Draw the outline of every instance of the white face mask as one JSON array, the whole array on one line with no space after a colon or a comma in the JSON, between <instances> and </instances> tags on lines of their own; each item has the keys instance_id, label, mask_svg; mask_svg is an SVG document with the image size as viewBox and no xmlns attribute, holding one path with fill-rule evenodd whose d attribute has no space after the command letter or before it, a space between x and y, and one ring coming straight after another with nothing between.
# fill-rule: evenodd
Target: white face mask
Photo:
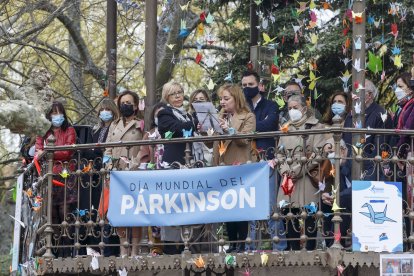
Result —
<instances>
[{"instance_id":1,"label":"white face mask","mask_svg":"<svg viewBox=\"0 0 414 276\"><path fill-rule=\"evenodd\" d=\"M289 110L289 116L292 122L294 122L299 121L302 117L303 115L301 111L297 109L293 109Z\"/></svg>"},{"instance_id":2,"label":"white face mask","mask_svg":"<svg viewBox=\"0 0 414 276\"><path fill-rule=\"evenodd\" d=\"M335 156L335 152L332 152L328 153L327 157L330 161L332 165L335 164L335 158L334 160Z\"/></svg>"},{"instance_id":3,"label":"white face mask","mask_svg":"<svg viewBox=\"0 0 414 276\"><path fill-rule=\"evenodd\" d=\"M406 96L406 94L404 90L402 88L398 87L394 90L394 92L397 98L397 100L400 100Z\"/></svg>"}]
</instances>

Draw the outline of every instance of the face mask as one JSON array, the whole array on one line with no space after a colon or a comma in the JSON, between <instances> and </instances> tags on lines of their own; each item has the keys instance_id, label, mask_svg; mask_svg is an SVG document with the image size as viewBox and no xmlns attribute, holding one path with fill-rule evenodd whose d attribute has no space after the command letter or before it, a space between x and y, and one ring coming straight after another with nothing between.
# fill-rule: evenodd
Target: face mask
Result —
<instances>
[{"instance_id":1,"label":"face mask","mask_svg":"<svg viewBox=\"0 0 414 276\"><path fill-rule=\"evenodd\" d=\"M134 108L132 104L121 104L120 109L120 113L121 113L123 117L129 117L133 115L134 113L134 109L132 108Z\"/></svg>"},{"instance_id":2,"label":"face mask","mask_svg":"<svg viewBox=\"0 0 414 276\"><path fill-rule=\"evenodd\" d=\"M63 114L58 114L56 115L52 115L51 118L52 125L55 127L60 127L63 123L65 120Z\"/></svg>"},{"instance_id":3,"label":"face mask","mask_svg":"<svg viewBox=\"0 0 414 276\"><path fill-rule=\"evenodd\" d=\"M398 87L394 90L394 92L397 98L398 101L399 99L399 101L405 97L406 95L405 91L402 88Z\"/></svg>"},{"instance_id":4,"label":"face mask","mask_svg":"<svg viewBox=\"0 0 414 276\"><path fill-rule=\"evenodd\" d=\"M158 117L154 118L154 123L157 127L158 125Z\"/></svg>"},{"instance_id":5,"label":"face mask","mask_svg":"<svg viewBox=\"0 0 414 276\"><path fill-rule=\"evenodd\" d=\"M335 158L334 160L335 156L335 152L331 152L329 153L328 153L327 157L330 161L333 166L335 163Z\"/></svg>"},{"instance_id":6,"label":"face mask","mask_svg":"<svg viewBox=\"0 0 414 276\"><path fill-rule=\"evenodd\" d=\"M256 96L259 92L259 89L257 85L256 87L247 87L243 88L244 96L245 94L246 99L250 100Z\"/></svg>"},{"instance_id":7,"label":"face mask","mask_svg":"<svg viewBox=\"0 0 414 276\"><path fill-rule=\"evenodd\" d=\"M104 110L102 111L101 111L99 116L102 121L107 122L111 120L112 120L113 116L111 111Z\"/></svg>"},{"instance_id":8,"label":"face mask","mask_svg":"<svg viewBox=\"0 0 414 276\"><path fill-rule=\"evenodd\" d=\"M289 110L289 116L293 123L294 122L299 121L302 117L303 115L301 111L297 109L293 109Z\"/></svg>"},{"instance_id":9,"label":"face mask","mask_svg":"<svg viewBox=\"0 0 414 276\"><path fill-rule=\"evenodd\" d=\"M333 114L338 115L342 115L345 111L345 105L340 103L333 103L331 109L333 113Z\"/></svg>"}]
</instances>

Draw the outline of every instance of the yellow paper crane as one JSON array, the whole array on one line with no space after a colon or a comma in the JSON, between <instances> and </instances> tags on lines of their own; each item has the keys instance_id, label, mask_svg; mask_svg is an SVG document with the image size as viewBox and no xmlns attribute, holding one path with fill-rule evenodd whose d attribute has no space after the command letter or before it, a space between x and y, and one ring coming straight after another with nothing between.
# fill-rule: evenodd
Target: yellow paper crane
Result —
<instances>
[{"instance_id":1,"label":"yellow paper crane","mask_svg":"<svg viewBox=\"0 0 414 276\"><path fill-rule=\"evenodd\" d=\"M261 255L261 263L263 266L267 265L268 260L269 258L268 254L265 253Z\"/></svg>"},{"instance_id":2,"label":"yellow paper crane","mask_svg":"<svg viewBox=\"0 0 414 276\"><path fill-rule=\"evenodd\" d=\"M318 34L314 33L311 33L310 35L311 43L315 45L317 44L318 40Z\"/></svg>"},{"instance_id":3,"label":"yellow paper crane","mask_svg":"<svg viewBox=\"0 0 414 276\"><path fill-rule=\"evenodd\" d=\"M272 42L277 38L275 36L272 40L270 37L267 33L263 33L262 35L265 42L264 41L263 45L266 45Z\"/></svg>"},{"instance_id":4,"label":"yellow paper crane","mask_svg":"<svg viewBox=\"0 0 414 276\"><path fill-rule=\"evenodd\" d=\"M296 63L298 59L300 54L300 50L297 50L297 51L289 56L293 57L295 63Z\"/></svg>"},{"instance_id":5,"label":"yellow paper crane","mask_svg":"<svg viewBox=\"0 0 414 276\"><path fill-rule=\"evenodd\" d=\"M316 85L316 81L321 77L316 77L314 73L312 72L314 71L310 71L309 76L308 84L309 83L310 83L308 88L311 90L315 90L314 89Z\"/></svg>"},{"instance_id":6,"label":"yellow paper crane","mask_svg":"<svg viewBox=\"0 0 414 276\"><path fill-rule=\"evenodd\" d=\"M182 11L187 11L190 3L190 1L185 4L183 5L180 5L180 7Z\"/></svg>"},{"instance_id":7,"label":"yellow paper crane","mask_svg":"<svg viewBox=\"0 0 414 276\"><path fill-rule=\"evenodd\" d=\"M62 173L60 173L60 175L62 178L66 178L70 175L67 170L68 169L63 169Z\"/></svg>"},{"instance_id":8,"label":"yellow paper crane","mask_svg":"<svg viewBox=\"0 0 414 276\"><path fill-rule=\"evenodd\" d=\"M401 60L401 55L396 55L394 58L394 64L398 69L399 67L399 69L403 67L403 64Z\"/></svg>"}]
</instances>

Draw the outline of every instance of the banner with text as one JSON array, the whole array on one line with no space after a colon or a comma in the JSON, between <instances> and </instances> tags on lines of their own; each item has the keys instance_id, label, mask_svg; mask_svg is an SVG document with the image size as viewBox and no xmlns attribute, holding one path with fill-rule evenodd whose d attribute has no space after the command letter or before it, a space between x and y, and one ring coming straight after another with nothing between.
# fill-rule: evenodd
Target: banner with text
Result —
<instances>
[{"instance_id":1,"label":"banner with text","mask_svg":"<svg viewBox=\"0 0 414 276\"><path fill-rule=\"evenodd\" d=\"M266 162L234 166L224 166L204 168L174 170L132 171L111 171L108 217L110 223L114 226L167 226L253 220L261 220L269 218L270 211L269 192L269 175L270 169Z\"/></svg>"}]
</instances>

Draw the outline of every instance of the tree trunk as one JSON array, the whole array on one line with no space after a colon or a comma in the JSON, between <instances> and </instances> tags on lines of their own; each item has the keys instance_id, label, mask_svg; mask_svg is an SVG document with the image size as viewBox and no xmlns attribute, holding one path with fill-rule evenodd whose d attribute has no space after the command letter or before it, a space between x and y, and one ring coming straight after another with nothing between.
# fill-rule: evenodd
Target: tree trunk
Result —
<instances>
[{"instance_id":1,"label":"tree trunk","mask_svg":"<svg viewBox=\"0 0 414 276\"><path fill-rule=\"evenodd\" d=\"M85 114L89 112L92 107L89 101L86 100L84 93L84 86L83 71L79 64L74 63L70 61L69 69L70 85L70 89L72 97L78 100L73 102L75 109L79 111L79 116L81 117ZM68 7L68 17L72 19L74 26L75 30L80 33L80 24L81 14L80 10L81 0L74 0ZM78 47L70 34L69 35L69 48L68 46L69 55L74 57L77 59L81 59L81 56ZM81 122L85 124L91 123L92 116L87 115L87 117Z\"/></svg>"}]
</instances>

